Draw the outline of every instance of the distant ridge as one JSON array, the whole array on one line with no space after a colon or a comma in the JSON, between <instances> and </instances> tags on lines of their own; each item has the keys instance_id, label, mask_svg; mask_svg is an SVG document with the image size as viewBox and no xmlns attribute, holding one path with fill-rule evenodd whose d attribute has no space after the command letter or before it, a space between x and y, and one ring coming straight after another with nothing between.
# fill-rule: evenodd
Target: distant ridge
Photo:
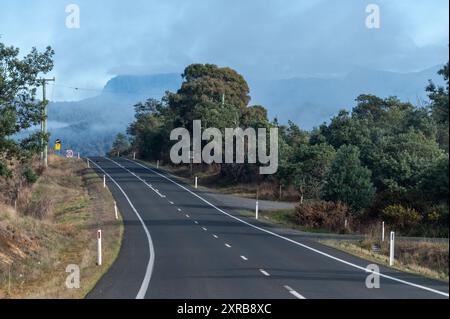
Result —
<instances>
[{"instance_id":1,"label":"distant ridge","mask_svg":"<svg viewBox=\"0 0 450 319\"><path fill-rule=\"evenodd\" d=\"M298 124L303 128L310 129L321 124L322 122L327 121L341 109L349 110L355 106L355 98L361 94L372 94L382 97L397 96L400 100L409 101L416 105L428 99L425 90L429 79L439 84L443 84L443 80L437 73L442 66L435 66L419 72L401 73L375 70L363 68L358 68L341 77L319 78L297 78L269 81L261 81L253 83L251 92L252 102L265 105L271 116L276 116L282 124L290 120Z\"/></svg>"},{"instance_id":2,"label":"distant ridge","mask_svg":"<svg viewBox=\"0 0 450 319\"><path fill-rule=\"evenodd\" d=\"M168 73L166 74L142 75L119 75L109 80L106 84L103 90L104 93L131 94L148 94L148 97L160 98L166 90L175 91L181 86L182 81L181 74L175 73Z\"/></svg>"}]
</instances>

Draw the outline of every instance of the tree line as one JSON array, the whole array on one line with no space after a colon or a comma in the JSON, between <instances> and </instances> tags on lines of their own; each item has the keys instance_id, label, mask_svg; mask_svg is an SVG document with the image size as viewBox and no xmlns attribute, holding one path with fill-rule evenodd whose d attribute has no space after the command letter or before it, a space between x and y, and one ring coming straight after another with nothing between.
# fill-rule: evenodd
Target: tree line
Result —
<instances>
[{"instance_id":1,"label":"tree line","mask_svg":"<svg viewBox=\"0 0 450 319\"><path fill-rule=\"evenodd\" d=\"M313 210L317 207L336 207L325 203L343 204L349 216L361 222L380 219L390 221L405 233L423 234L432 229L434 234L448 236L448 63L438 72L445 78L446 86L442 88L430 82L426 88L430 102L424 106L416 106L393 97L383 98L368 94L359 95L351 112L342 110L328 122L308 132L291 121L286 125L279 124L277 119L269 120L266 109L259 105L250 105L249 87L244 78L234 70L209 64L191 64L184 70L182 87L175 93L168 92L159 100L151 99L135 105L135 121L130 124L126 135L122 133L118 135L113 145L112 153L136 152L141 159L170 162L169 154L172 143L169 139L171 129L182 127L192 130L192 120L201 120L204 127L215 127L223 130L228 127L255 128L279 127L279 168L276 174L268 176L259 176L257 164L217 164L222 180L232 183L265 182L286 187L293 187L298 193L299 202Z\"/></svg>"}]
</instances>

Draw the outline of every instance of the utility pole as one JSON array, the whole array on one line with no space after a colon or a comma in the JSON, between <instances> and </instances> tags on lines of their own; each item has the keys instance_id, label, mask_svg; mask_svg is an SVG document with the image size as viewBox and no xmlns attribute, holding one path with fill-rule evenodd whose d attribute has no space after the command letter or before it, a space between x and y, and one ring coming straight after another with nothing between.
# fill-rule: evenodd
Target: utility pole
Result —
<instances>
[{"instance_id":1,"label":"utility pole","mask_svg":"<svg viewBox=\"0 0 450 319\"><path fill-rule=\"evenodd\" d=\"M47 134L47 120L48 110L47 106L48 102L46 99L46 83L49 82L54 82L55 78L54 77L51 79L40 79L41 83L42 83L43 93L43 101L41 125L41 149L42 147L41 155L41 159L44 165L44 167L48 167L48 144L44 139L44 135Z\"/></svg>"}]
</instances>

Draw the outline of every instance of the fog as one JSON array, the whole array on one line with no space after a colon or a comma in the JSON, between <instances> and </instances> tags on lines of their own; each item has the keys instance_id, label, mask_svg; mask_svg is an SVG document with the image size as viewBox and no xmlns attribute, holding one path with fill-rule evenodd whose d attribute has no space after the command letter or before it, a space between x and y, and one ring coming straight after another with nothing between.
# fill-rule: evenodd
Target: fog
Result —
<instances>
[{"instance_id":1,"label":"fog","mask_svg":"<svg viewBox=\"0 0 450 319\"><path fill-rule=\"evenodd\" d=\"M56 50L54 75L60 85L87 88L92 90L76 90L64 87L57 87L49 92L53 100L76 100L95 95L112 76L122 74L146 74L179 72L190 63L212 63L235 68L247 78L251 84L260 80L273 80L309 76L328 77L347 73L358 67L405 72L421 70L445 62L448 58L448 0L421 1L417 0L375 1L380 7L381 29L369 29L365 26L367 1L299 0L197 0L193 1L179 0L160 1L136 0L94 1L82 0L72 1L80 7L80 29L68 29L65 25L67 1L49 0L26 0L16 1L0 0L0 33L2 42L20 47L25 52L33 46L43 48L49 44Z\"/></svg>"}]
</instances>

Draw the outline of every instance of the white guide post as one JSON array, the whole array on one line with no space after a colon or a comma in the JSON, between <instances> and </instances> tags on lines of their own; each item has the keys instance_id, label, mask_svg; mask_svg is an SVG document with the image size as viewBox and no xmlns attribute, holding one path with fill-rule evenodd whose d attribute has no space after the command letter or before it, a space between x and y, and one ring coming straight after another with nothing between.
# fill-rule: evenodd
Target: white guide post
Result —
<instances>
[{"instance_id":1,"label":"white guide post","mask_svg":"<svg viewBox=\"0 0 450 319\"><path fill-rule=\"evenodd\" d=\"M391 267L394 263L394 256L395 238L395 234L396 233L392 232L390 234L390 254L389 263Z\"/></svg>"},{"instance_id":2,"label":"white guide post","mask_svg":"<svg viewBox=\"0 0 450 319\"><path fill-rule=\"evenodd\" d=\"M102 265L102 232L99 228L99 230L97 230L97 265L100 266Z\"/></svg>"}]
</instances>

